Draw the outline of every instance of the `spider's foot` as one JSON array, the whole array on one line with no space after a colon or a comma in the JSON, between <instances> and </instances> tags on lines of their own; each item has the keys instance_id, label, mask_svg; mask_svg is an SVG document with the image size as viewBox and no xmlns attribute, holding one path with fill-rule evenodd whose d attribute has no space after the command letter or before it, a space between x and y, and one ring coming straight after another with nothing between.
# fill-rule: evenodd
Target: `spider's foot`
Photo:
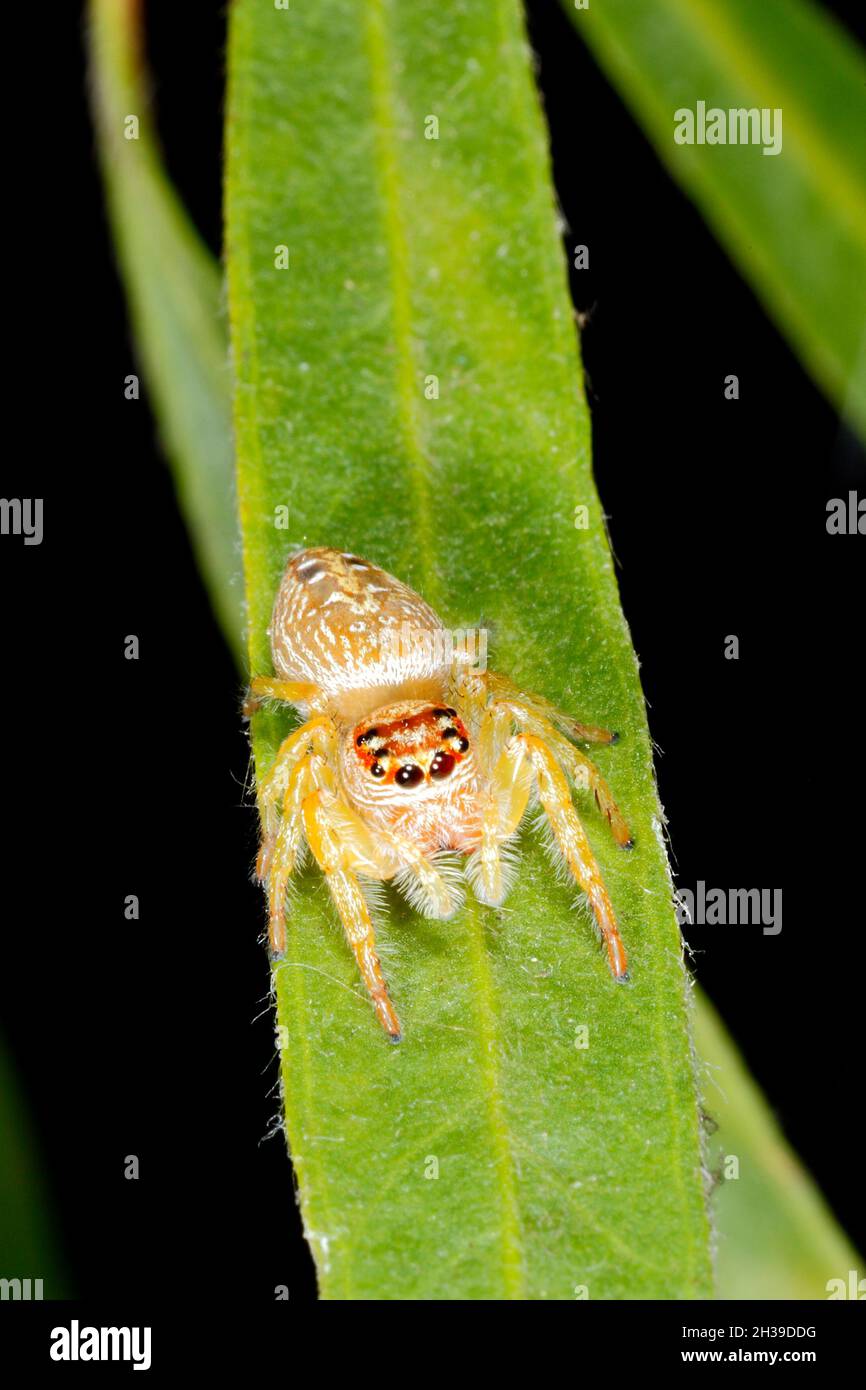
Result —
<instances>
[{"instance_id":1,"label":"spider's foot","mask_svg":"<svg viewBox=\"0 0 866 1390\"><path fill-rule=\"evenodd\" d=\"M268 938L269 956L271 962L279 962L284 958L287 948L287 939L285 919L272 918L269 924Z\"/></svg>"},{"instance_id":2,"label":"spider's foot","mask_svg":"<svg viewBox=\"0 0 866 1390\"><path fill-rule=\"evenodd\" d=\"M618 983L628 983L631 977L627 969L615 976L615 981Z\"/></svg>"},{"instance_id":3,"label":"spider's foot","mask_svg":"<svg viewBox=\"0 0 866 1390\"><path fill-rule=\"evenodd\" d=\"M386 992L377 990L372 996L376 1013L391 1042L396 1044L402 1041L402 1031L400 1023L389 997Z\"/></svg>"}]
</instances>

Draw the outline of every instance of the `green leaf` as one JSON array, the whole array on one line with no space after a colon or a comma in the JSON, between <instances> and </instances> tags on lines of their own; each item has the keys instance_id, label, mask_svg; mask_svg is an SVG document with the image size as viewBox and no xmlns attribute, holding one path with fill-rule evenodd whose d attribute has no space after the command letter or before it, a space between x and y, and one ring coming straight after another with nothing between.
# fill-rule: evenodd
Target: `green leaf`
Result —
<instances>
[{"instance_id":1,"label":"green leaf","mask_svg":"<svg viewBox=\"0 0 866 1390\"><path fill-rule=\"evenodd\" d=\"M230 317L236 374L235 428L253 674L271 670L266 626L290 542L328 544L367 555L415 586L453 627L491 625L494 665L583 718L621 730L621 745L597 753L638 839L632 856L617 850L598 814L586 806L586 822L632 953L633 985L616 987L574 892L557 881L529 828L519 883L501 913L471 905L451 923L421 921L395 899L378 935L406 1040L395 1050L379 1030L317 876L305 879L292 917L288 958L275 972L287 1129L323 1294L331 1298L568 1298L703 1297L711 1292L708 1222L684 977L640 686L590 468L590 430L542 124L519 7L513 0L453 9L436 1L330 0L285 11L241 0L230 13L227 230ZM272 712L254 719L254 757L261 776L289 722ZM291 536L274 525L281 506L290 508ZM439 117L439 140L425 139L425 117ZM276 269L277 247L289 247L289 269ZM439 377L439 400L424 396L431 375ZM578 506L588 508L588 530L575 527Z\"/></svg>"},{"instance_id":2,"label":"green leaf","mask_svg":"<svg viewBox=\"0 0 866 1390\"><path fill-rule=\"evenodd\" d=\"M94 115L112 228L143 368L143 381L162 431L180 503L215 610L228 639L240 658L241 598L230 402L231 376L226 352L222 276L179 202L161 164L140 54L139 5L132 0L91 0L90 39ZM117 391L122 391L131 366L118 376ZM136 132L128 117L138 118L137 138L126 138Z\"/></svg>"},{"instance_id":3,"label":"green leaf","mask_svg":"<svg viewBox=\"0 0 866 1390\"><path fill-rule=\"evenodd\" d=\"M720 1299L755 1299L810 1300L826 1298L828 1280L841 1278L847 1282L849 1269L863 1269L863 1263L835 1223L827 1205L796 1158L710 1004L703 998L696 1012L695 1044L706 1066L705 1105L719 1127L712 1141L710 1165L722 1180L713 1202L717 1239L716 1271Z\"/></svg>"},{"instance_id":4,"label":"green leaf","mask_svg":"<svg viewBox=\"0 0 866 1390\"><path fill-rule=\"evenodd\" d=\"M866 438L866 337L862 288L866 282L866 65L862 50L823 9L804 0L685 0L604 0L577 11L570 0L562 0L567 13L638 120L671 174L698 206L715 235L755 291L807 369L839 408ZM765 156L757 145L676 144L674 140L675 112L682 107L695 111L699 100L708 107L782 110L782 150L777 156Z\"/></svg>"}]
</instances>

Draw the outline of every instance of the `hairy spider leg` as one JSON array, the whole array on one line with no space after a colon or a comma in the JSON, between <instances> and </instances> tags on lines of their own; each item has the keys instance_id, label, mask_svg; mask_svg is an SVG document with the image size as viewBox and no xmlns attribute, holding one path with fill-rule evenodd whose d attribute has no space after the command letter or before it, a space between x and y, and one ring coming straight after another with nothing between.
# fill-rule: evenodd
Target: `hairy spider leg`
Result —
<instances>
[{"instance_id":1,"label":"hairy spider leg","mask_svg":"<svg viewBox=\"0 0 866 1390\"><path fill-rule=\"evenodd\" d=\"M259 800L262 827L262 841L257 860L256 872L260 880L266 879L278 829L278 807L285 797L291 775L298 763L311 751L319 753L327 759L332 759L336 738L336 730L332 720L325 715L316 715L282 741L269 771L260 783Z\"/></svg>"},{"instance_id":2,"label":"hairy spider leg","mask_svg":"<svg viewBox=\"0 0 866 1390\"><path fill-rule=\"evenodd\" d=\"M303 844L303 818L302 809L304 800L322 786L331 786L333 780L330 768L320 754L310 754L293 768L283 802L283 811L267 869L267 889L269 909L269 944L273 956L281 956L286 950L286 901L289 879L297 867Z\"/></svg>"},{"instance_id":3,"label":"hairy spider leg","mask_svg":"<svg viewBox=\"0 0 866 1390\"><path fill-rule=\"evenodd\" d=\"M482 814L480 843L468 865L473 888L479 900L490 906L499 906L503 901L510 885L507 867L503 862L503 848L517 829L526 811L533 780L532 765L525 757L515 757L507 746L499 756L490 776L488 793Z\"/></svg>"},{"instance_id":4,"label":"hairy spider leg","mask_svg":"<svg viewBox=\"0 0 866 1390\"><path fill-rule=\"evenodd\" d=\"M562 765L575 787L591 790L601 812L608 821L615 841L622 848L633 848L634 840L609 786L594 763L580 750L576 748L555 729L551 723L522 701L510 699L496 702L497 707L505 707L524 730L537 736L547 745Z\"/></svg>"},{"instance_id":5,"label":"hairy spider leg","mask_svg":"<svg viewBox=\"0 0 866 1390\"><path fill-rule=\"evenodd\" d=\"M619 982L627 979L627 956L619 932L613 908L599 868L573 804L568 782L553 753L540 738L533 734L524 733L516 736L504 755L516 759L528 758L532 764L539 799L550 824L555 840L569 871L587 897L606 946L611 971Z\"/></svg>"},{"instance_id":6,"label":"hairy spider leg","mask_svg":"<svg viewBox=\"0 0 866 1390\"><path fill-rule=\"evenodd\" d=\"M603 728L585 724L560 710L544 697L520 691L510 679L496 672L485 672L482 678L487 689L494 698L518 703L528 712L532 712L560 728L570 737L586 742L605 744L615 743L618 739L618 734Z\"/></svg>"},{"instance_id":7,"label":"hairy spider leg","mask_svg":"<svg viewBox=\"0 0 866 1390\"><path fill-rule=\"evenodd\" d=\"M306 828L304 802L318 790L331 794L327 808L328 828L348 856L351 868L372 878L387 879L406 871L398 886L427 915L442 918L452 916L460 904L460 895L411 841L387 831L379 833L380 845L358 815L341 799L334 795L336 783L333 763L337 733L329 716L314 716L284 741L261 787L263 825L266 836L257 866L260 877L266 880L269 904L269 936L272 955L283 955L286 945L285 907L288 884L297 864ZM345 886L337 902L348 900ZM280 797L282 814L277 820ZM412 892L413 880L418 891Z\"/></svg>"},{"instance_id":8,"label":"hairy spider leg","mask_svg":"<svg viewBox=\"0 0 866 1390\"><path fill-rule=\"evenodd\" d=\"M375 861L370 858L371 837L361 821L344 804L340 805L336 797L321 788L304 798L303 807L304 826L311 849L324 874L348 941L353 951L363 980L382 1026L394 1042L400 1042L401 1030L399 1020L391 1002L376 950L373 924L365 898L353 868L378 877ZM356 838L350 838L349 827L356 821Z\"/></svg>"},{"instance_id":9,"label":"hairy spider leg","mask_svg":"<svg viewBox=\"0 0 866 1390\"><path fill-rule=\"evenodd\" d=\"M493 672L473 673L457 679L458 691L481 716L478 740L480 761L491 771L506 741L512 722L542 739L553 751L576 787L591 790L602 813L608 821L617 844L624 848L633 848L634 840L609 786L594 763L554 728L554 722L586 739L591 735L604 736L594 741L613 742L615 737L606 731L579 724L563 714L541 697L521 694L508 679Z\"/></svg>"},{"instance_id":10,"label":"hairy spider leg","mask_svg":"<svg viewBox=\"0 0 866 1390\"><path fill-rule=\"evenodd\" d=\"M573 804L568 782L553 753L541 738L533 734L519 734L510 739L499 757L490 780L490 792L482 820L482 838L474 874L475 892L484 903L499 905L506 890L501 859L501 847L515 831L525 813L533 780L556 842L569 871L587 897L605 943L611 970L617 980L627 980L627 959L612 906L601 873ZM499 719L498 710L491 718Z\"/></svg>"},{"instance_id":11,"label":"hairy spider leg","mask_svg":"<svg viewBox=\"0 0 866 1390\"><path fill-rule=\"evenodd\" d=\"M243 706L243 714L248 717L257 711L265 700L274 699L293 704L309 704L322 694L317 684L306 682L292 682L273 677L258 676L252 682Z\"/></svg>"}]
</instances>

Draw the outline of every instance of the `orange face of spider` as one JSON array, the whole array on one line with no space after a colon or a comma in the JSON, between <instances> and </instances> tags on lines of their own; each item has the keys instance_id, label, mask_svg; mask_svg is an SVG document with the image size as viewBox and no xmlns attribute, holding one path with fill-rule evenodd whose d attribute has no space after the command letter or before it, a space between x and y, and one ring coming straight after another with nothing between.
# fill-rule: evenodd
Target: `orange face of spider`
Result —
<instances>
[{"instance_id":1,"label":"orange face of spider","mask_svg":"<svg viewBox=\"0 0 866 1390\"><path fill-rule=\"evenodd\" d=\"M407 792L424 784L441 785L449 780L469 753L469 740L466 728L452 707L426 706L410 712L383 711L385 718L364 721L354 729L352 737L356 757L372 782Z\"/></svg>"}]
</instances>

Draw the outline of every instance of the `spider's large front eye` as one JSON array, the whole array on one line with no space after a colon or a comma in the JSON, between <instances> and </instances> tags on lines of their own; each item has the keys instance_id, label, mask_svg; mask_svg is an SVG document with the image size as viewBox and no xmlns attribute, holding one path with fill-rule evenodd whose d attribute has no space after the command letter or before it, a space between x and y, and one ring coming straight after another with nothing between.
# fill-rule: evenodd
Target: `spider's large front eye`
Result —
<instances>
[{"instance_id":1,"label":"spider's large front eye","mask_svg":"<svg viewBox=\"0 0 866 1390\"><path fill-rule=\"evenodd\" d=\"M421 768L414 764L408 763L401 766L397 772L394 780L402 787L411 787L416 785L423 780L423 772Z\"/></svg>"},{"instance_id":2,"label":"spider's large front eye","mask_svg":"<svg viewBox=\"0 0 866 1390\"><path fill-rule=\"evenodd\" d=\"M449 775L453 769L455 760L453 756L449 753L439 751L434 757L430 766L430 774L431 778L439 780L443 779Z\"/></svg>"}]
</instances>

